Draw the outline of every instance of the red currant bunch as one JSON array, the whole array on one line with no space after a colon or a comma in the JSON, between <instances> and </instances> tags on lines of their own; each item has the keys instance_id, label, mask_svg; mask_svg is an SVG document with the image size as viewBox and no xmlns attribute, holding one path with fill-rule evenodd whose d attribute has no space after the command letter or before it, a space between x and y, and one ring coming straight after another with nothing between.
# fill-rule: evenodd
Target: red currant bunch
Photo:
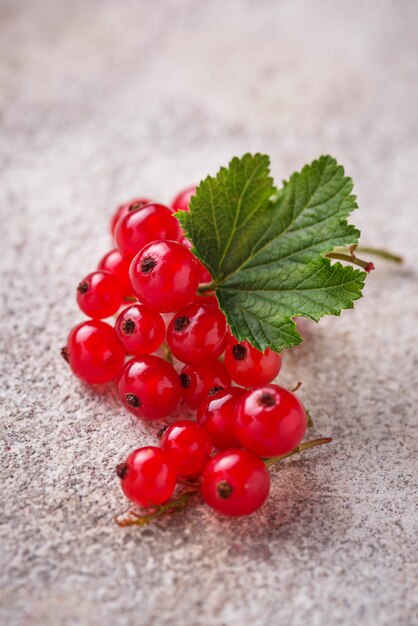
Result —
<instances>
[{"instance_id":1,"label":"red currant bunch","mask_svg":"<svg viewBox=\"0 0 418 626\"><path fill-rule=\"evenodd\" d=\"M122 405L132 414L143 420L157 420L172 415L182 401L185 410L196 410L195 419L181 419L166 426L157 446L148 446L135 450L116 468L123 492L133 504L155 511L172 507L191 493L200 492L204 502L221 514L233 516L248 515L261 507L269 495L270 479L265 458L288 454L298 447L305 433L307 422L307 413L295 394L272 383L280 371L283 357L268 349L261 353L247 341L239 341L232 335L211 284L212 274L193 253L192 245L185 237L174 212L189 210L189 202L197 189L192 186L179 194L170 207L140 197L119 206L112 218L110 227L115 246L101 258L97 268L79 282L76 293L78 306L88 318L72 329L62 353L76 376L84 382L93 385L114 382ZM177 483L186 485L186 491L172 500Z\"/></svg>"}]
</instances>

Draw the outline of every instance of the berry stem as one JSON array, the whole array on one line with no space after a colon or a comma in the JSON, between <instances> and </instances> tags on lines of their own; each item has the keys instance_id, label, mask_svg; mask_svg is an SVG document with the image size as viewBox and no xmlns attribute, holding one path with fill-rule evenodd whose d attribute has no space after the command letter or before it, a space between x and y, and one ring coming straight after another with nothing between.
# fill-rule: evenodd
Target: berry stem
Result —
<instances>
[{"instance_id":1,"label":"berry stem","mask_svg":"<svg viewBox=\"0 0 418 626\"><path fill-rule=\"evenodd\" d=\"M124 302L130 302L134 303L138 302L138 298L137 298L133 296L125 296L124 298Z\"/></svg>"},{"instance_id":2,"label":"berry stem","mask_svg":"<svg viewBox=\"0 0 418 626\"><path fill-rule=\"evenodd\" d=\"M290 452L286 454L266 459L264 461L267 467L269 467L287 458L300 453L306 450L322 445L330 443L333 440L330 438L321 438L313 440L301 444Z\"/></svg>"},{"instance_id":3,"label":"berry stem","mask_svg":"<svg viewBox=\"0 0 418 626\"><path fill-rule=\"evenodd\" d=\"M163 353L163 358L168 361L171 365L173 364L173 360L171 351L166 342L162 342L164 343L161 345L162 355Z\"/></svg>"},{"instance_id":4,"label":"berry stem","mask_svg":"<svg viewBox=\"0 0 418 626\"><path fill-rule=\"evenodd\" d=\"M136 513L134 509L130 509L125 513L114 518L117 525L121 527L136 526L143 526L168 513L173 512L183 511L191 498L200 492L200 482L193 483L187 482L187 488L176 497L164 504L146 510L142 513ZM301 444L289 453L264 460L265 465L269 467L287 458L300 453L306 450L332 442L332 438L319 438Z\"/></svg>"},{"instance_id":5,"label":"berry stem","mask_svg":"<svg viewBox=\"0 0 418 626\"><path fill-rule=\"evenodd\" d=\"M149 512L142 514L137 514L131 509L121 516L116 516L115 521L120 527L137 526L143 526L147 524L169 512L183 511L190 499L199 492L199 486L195 486L183 491L180 495L166 503L154 508L148 510Z\"/></svg>"}]
</instances>

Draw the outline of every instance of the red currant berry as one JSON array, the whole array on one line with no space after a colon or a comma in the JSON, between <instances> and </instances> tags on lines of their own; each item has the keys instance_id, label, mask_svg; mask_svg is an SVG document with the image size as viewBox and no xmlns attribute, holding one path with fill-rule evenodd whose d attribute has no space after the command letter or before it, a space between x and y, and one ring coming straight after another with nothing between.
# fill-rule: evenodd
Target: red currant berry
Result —
<instances>
[{"instance_id":1,"label":"red currant berry","mask_svg":"<svg viewBox=\"0 0 418 626\"><path fill-rule=\"evenodd\" d=\"M285 454L297 447L303 438L307 427L307 418L305 410L302 404L295 394L277 385L272 384L263 386L248 392L237 402L235 430L238 439L243 447L263 457L267 457Z\"/></svg>"},{"instance_id":2,"label":"red currant berry","mask_svg":"<svg viewBox=\"0 0 418 626\"><path fill-rule=\"evenodd\" d=\"M219 304L218 299L215 295L213 291L211 291L206 293L205 295L198 293L197 293L193 299L193 302L197 302L199 304L209 304L209 306L212 306L216 308L214 309L219 309ZM228 338L232 335L228 334Z\"/></svg>"},{"instance_id":3,"label":"red currant berry","mask_svg":"<svg viewBox=\"0 0 418 626\"><path fill-rule=\"evenodd\" d=\"M182 396L185 402L192 408L197 408L202 401L221 390L230 386L231 380L225 367L220 361L211 361L207 363L201 363L197 365L186 365L181 371L180 376L180 380L182 391Z\"/></svg>"},{"instance_id":4,"label":"red currant berry","mask_svg":"<svg viewBox=\"0 0 418 626\"><path fill-rule=\"evenodd\" d=\"M71 330L68 337L67 347L63 349L62 354L68 361L73 373L84 382L91 384L105 383L115 379L123 364L125 353L116 336L114 329L106 323L99 321L89 320L78 325Z\"/></svg>"},{"instance_id":5,"label":"red currant berry","mask_svg":"<svg viewBox=\"0 0 418 626\"><path fill-rule=\"evenodd\" d=\"M209 461L204 470L202 478L201 491L204 501L218 512L225 515L236 516L247 515L252 513L262 506L268 497L270 485L270 478L269 473L263 461L253 454L245 450L227 450L216 455Z\"/></svg>"},{"instance_id":6,"label":"red currant berry","mask_svg":"<svg viewBox=\"0 0 418 626\"><path fill-rule=\"evenodd\" d=\"M198 271L195 258L192 253L179 243L172 241L156 241L144 247L133 259L130 269L130 277L134 292L144 304L153 310L160 312L170 312L175 311L187 305L194 297L198 284Z\"/></svg>"},{"instance_id":7,"label":"red currant berry","mask_svg":"<svg viewBox=\"0 0 418 626\"><path fill-rule=\"evenodd\" d=\"M214 293L210 291L210 295L204 295L196 294L194 298L193 302L200 304L208 305L216 308L219 309L219 304L217 299L215 295L211 295ZM228 337L231 336L229 333Z\"/></svg>"},{"instance_id":8,"label":"red currant berry","mask_svg":"<svg viewBox=\"0 0 418 626\"><path fill-rule=\"evenodd\" d=\"M167 415L175 409L179 401L181 393L178 376L173 366L160 357L147 355L140 357L136 357L126 363L118 379L118 393L125 408L136 416L145 419L156 419Z\"/></svg>"},{"instance_id":9,"label":"red currant berry","mask_svg":"<svg viewBox=\"0 0 418 626\"><path fill-rule=\"evenodd\" d=\"M164 321L160 315L141 304L133 304L123 310L119 315L115 324L115 330L119 340L126 350L127 354L137 355L150 354L159 348L164 339L165 333L165 326Z\"/></svg>"},{"instance_id":10,"label":"red currant berry","mask_svg":"<svg viewBox=\"0 0 418 626\"><path fill-rule=\"evenodd\" d=\"M115 277L109 272L102 270L98 270L88 275L78 284L77 291L77 301L80 308L85 314L92 318L97 319L106 318L114 314L118 310L122 303L123 298L121 285Z\"/></svg>"},{"instance_id":11,"label":"red currant berry","mask_svg":"<svg viewBox=\"0 0 418 626\"><path fill-rule=\"evenodd\" d=\"M116 244L124 256L131 258L141 250L146 245L156 240L167 240L180 241L183 236L180 225L168 207L160 204L150 203L142 208L130 212L117 223L115 234Z\"/></svg>"},{"instance_id":12,"label":"red currant berry","mask_svg":"<svg viewBox=\"0 0 418 626\"><path fill-rule=\"evenodd\" d=\"M163 435L160 441L160 447L167 452L176 468L177 474L182 477L196 477L200 475L210 456L212 449L212 443L208 434L200 425L195 422L185 420L181 420L170 425Z\"/></svg>"},{"instance_id":13,"label":"red currant berry","mask_svg":"<svg viewBox=\"0 0 418 626\"><path fill-rule=\"evenodd\" d=\"M127 498L141 507L149 507L159 505L167 501L172 495L175 488L177 476L174 465L166 452L157 447L147 446L134 451L127 457L126 461L118 465L116 469L118 475L121 480L121 488Z\"/></svg>"},{"instance_id":14,"label":"red currant berry","mask_svg":"<svg viewBox=\"0 0 418 626\"><path fill-rule=\"evenodd\" d=\"M196 418L198 423L207 431L215 448L222 450L241 447L241 446L235 434L235 408L238 400L246 391L239 387L230 387L216 393L203 401L198 410Z\"/></svg>"},{"instance_id":15,"label":"red currant berry","mask_svg":"<svg viewBox=\"0 0 418 626\"><path fill-rule=\"evenodd\" d=\"M198 258L197 261L199 269L199 283L208 283L212 281L212 276L208 269L202 264Z\"/></svg>"},{"instance_id":16,"label":"red currant berry","mask_svg":"<svg viewBox=\"0 0 418 626\"><path fill-rule=\"evenodd\" d=\"M174 356L185 363L197 363L218 358L224 349L224 339L226 331L226 320L222 312L211 305L192 303L176 313L169 323L167 330L167 342Z\"/></svg>"},{"instance_id":17,"label":"red currant berry","mask_svg":"<svg viewBox=\"0 0 418 626\"><path fill-rule=\"evenodd\" d=\"M107 253L99 262L98 269L108 271L117 279L121 286L124 298L132 296L132 288L129 276L129 272L130 262L121 254L119 250L115 249Z\"/></svg>"},{"instance_id":18,"label":"red currant berry","mask_svg":"<svg viewBox=\"0 0 418 626\"><path fill-rule=\"evenodd\" d=\"M172 202L172 206L173 210L178 211L180 210L187 211L189 210L189 205L191 197L195 194L196 190L196 186L192 186L185 189L178 194Z\"/></svg>"},{"instance_id":19,"label":"red currant berry","mask_svg":"<svg viewBox=\"0 0 418 626\"><path fill-rule=\"evenodd\" d=\"M253 387L266 384L272 381L277 375L281 368L282 357L268 348L263 353L255 348L247 341L239 342L233 337L226 348L225 357L225 364L231 377L236 383L245 387Z\"/></svg>"},{"instance_id":20,"label":"red currant berry","mask_svg":"<svg viewBox=\"0 0 418 626\"><path fill-rule=\"evenodd\" d=\"M226 348L231 340L235 340L234 336L233 335L229 326L227 325L225 338L224 341L224 347Z\"/></svg>"},{"instance_id":21,"label":"red currant berry","mask_svg":"<svg viewBox=\"0 0 418 626\"><path fill-rule=\"evenodd\" d=\"M190 250L193 248L193 244L192 243L188 238L184 237L183 237L180 242L183 245L188 249Z\"/></svg>"},{"instance_id":22,"label":"red currant berry","mask_svg":"<svg viewBox=\"0 0 418 626\"><path fill-rule=\"evenodd\" d=\"M150 199L142 198L137 198L127 203L123 204L118 207L111 220L110 228L112 236L114 236L117 223L121 219L130 212L139 209L152 201Z\"/></svg>"}]
</instances>

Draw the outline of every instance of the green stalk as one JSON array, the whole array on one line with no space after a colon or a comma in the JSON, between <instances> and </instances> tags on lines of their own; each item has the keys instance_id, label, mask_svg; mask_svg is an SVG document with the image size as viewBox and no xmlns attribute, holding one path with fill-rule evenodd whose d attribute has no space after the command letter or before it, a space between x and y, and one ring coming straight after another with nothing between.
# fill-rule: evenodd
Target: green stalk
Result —
<instances>
[{"instance_id":1,"label":"green stalk","mask_svg":"<svg viewBox=\"0 0 418 626\"><path fill-rule=\"evenodd\" d=\"M142 514L137 514L131 509L124 515L115 517L115 521L120 527L137 526L143 526L168 513L184 510L191 498L200 492L200 484L196 483L195 485L191 485L175 498L162 505L149 509ZM309 441L302 444L287 454L263 460L268 468L269 467L285 459L309 449L332 442L332 438L321 438L315 440Z\"/></svg>"},{"instance_id":2,"label":"green stalk","mask_svg":"<svg viewBox=\"0 0 418 626\"><path fill-rule=\"evenodd\" d=\"M212 291L216 289L217 285L218 284L214 281L209 282L211 283L206 283L199 286L198 289L198 293L202 294L208 291Z\"/></svg>"},{"instance_id":3,"label":"green stalk","mask_svg":"<svg viewBox=\"0 0 418 626\"><path fill-rule=\"evenodd\" d=\"M167 361L172 365L173 364L173 360L171 351L166 342L163 342L162 346L161 344L161 349L163 354L163 358Z\"/></svg>"},{"instance_id":4,"label":"green stalk","mask_svg":"<svg viewBox=\"0 0 418 626\"><path fill-rule=\"evenodd\" d=\"M115 518L116 523L121 527L135 526L143 526L151 522L155 519L171 511L179 511L184 509L191 498L199 492L199 485L195 488L191 488L182 492L179 496L162 505L157 506L148 513L141 515L137 515L131 511L130 511L124 516L121 519Z\"/></svg>"},{"instance_id":5,"label":"green stalk","mask_svg":"<svg viewBox=\"0 0 418 626\"><path fill-rule=\"evenodd\" d=\"M381 248L377 248L366 246L356 245L347 247L343 247L343 246L335 248L332 254L336 253L349 255L350 257L354 256L354 252L362 254L369 254L383 259L389 261L400 264L404 262L404 258L399 255L393 253Z\"/></svg>"},{"instance_id":6,"label":"green stalk","mask_svg":"<svg viewBox=\"0 0 418 626\"><path fill-rule=\"evenodd\" d=\"M364 260L360 259L353 254L352 255L343 253L333 252L326 255L326 258L340 260L348 262L361 267L368 272L373 268L373 264Z\"/></svg>"},{"instance_id":7,"label":"green stalk","mask_svg":"<svg viewBox=\"0 0 418 626\"><path fill-rule=\"evenodd\" d=\"M321 438L309 441L301 444L290 452L286 454L266 459L264 461L267 467L269 467L285 459L300 453L306 450L326 444L330 443L333 440L330 438Z\"/></svg>"},{"instance_id":8,"label":"green stalk","mask_svg":"<svg viewBox=\"0 0 418 626\"><path fill-rule=\"evenodd\" d=\"M370 254L395 263L403 263L404 261L403 257L390 252L384 249L376 248L365 246L358 246L357 251L361 253Z\"/></svg>"}]
</instances>

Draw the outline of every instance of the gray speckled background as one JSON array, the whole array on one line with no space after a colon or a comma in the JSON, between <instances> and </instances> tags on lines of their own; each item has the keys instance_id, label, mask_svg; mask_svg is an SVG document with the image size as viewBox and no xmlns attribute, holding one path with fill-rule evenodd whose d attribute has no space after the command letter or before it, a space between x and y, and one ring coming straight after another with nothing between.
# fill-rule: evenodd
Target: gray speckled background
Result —
<instances>
[{"instance_id":1,"label":"gray speckled background","mask_svg":"<svg viewBox=\"0 0 418 626\"><path fill-rule=\"evenodd\" d=\"M0 93L1 113L0 180L2 301L1 324L1 624L5 626L206 626L334 625L409 626L418 622L416 516L418 280L417 2L412 1L274 1L100 1L0 1ZM178 189L215 170L232 156L249 150L269 152L277 180L324 152L335 154L354 178L361 208L355 217L366 244L386 245L408 257L402 269L380 262L355 310L305 328L306 342L287 357L281 380L284 384L304 383L301 394L315 418L314 435L331 435L335 443L275 469L270 501L255 517L233 521L219 518L201 506L145 529L117 529L111 518L126 506L114 474L114 465L135 446L154 440L155 432L123 412L110 389L93 392L75 380L57 353L70 327L81 318L74 301L74 286L108 248L107 221L115 204L135 194L149 194L167 201Z\"/></svg>"}]
</instances>

